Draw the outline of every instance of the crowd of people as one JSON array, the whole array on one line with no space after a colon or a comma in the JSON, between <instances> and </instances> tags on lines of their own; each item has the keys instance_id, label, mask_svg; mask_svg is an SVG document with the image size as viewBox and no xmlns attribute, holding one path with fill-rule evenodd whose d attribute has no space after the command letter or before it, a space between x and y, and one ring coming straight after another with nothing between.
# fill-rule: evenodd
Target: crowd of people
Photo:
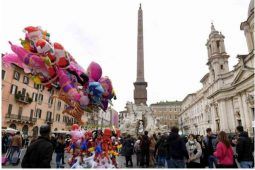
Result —
<instances>
[{"instance_id":1,"label":"crowd of people","mask_svg":"<svg viewBox=\"0 0 255 170\"><path fill-rule=\"evenodd\" d=\"M56 153L56 168L61 168L65 164L64 159L65 148L69 145L70 141L70 137L66 137L62 134L57 135L51 134L50 136L51 129L49 125L44 125L40 127L40 136L37 138L30 138L26 135L22 135L18 130L16 133L10 133L2 132L2 165L4 165L8 162L15 166L20 163L20 158L21 150L27 148L27 150L21 164L22 167L45 168L50 168L50 165L52 158L53 151Z\"/></svg>"},{"instance_id":2,"label":"crowd of people","mask_svg":"<svg viewBox=\"0 0 255 170\"><path fill-rule=\"evenodd\" d=\"M226 132L222 131L216 134L213 134L211 128L206 128L206 136L190 134L187 136L180 136L178 127L172 127L170 133L148 135L148 131L144 131L144 134L135 139L128 135L122 139L122 145L123 143L122 154L126 160L126 167L133 167L132 155L136 154L136 166L140 168L203 168L207 167L212 168L254 168L254 146L253 141L244 130L242 126L238 126L236 129L236 135L230 136ZM237 167L237 161L239 165Z\"/></svg>"},{"instance_id":3,"label":"crowd of people","mask_svg":"<svg viewBox=\"0 0 255 170\"><path fill-rule=\"evenodd\" d=\"M206 136L190 134L187 136L180 136L178 127L172 127L169 134L166 133L162 134L161 133L149 135L148 131L144 131L144 134L135 139L129 135L121 138L122 147L121 154L125 157L126 167L134 167L134 163L132 159L132 155L136 154L136 166L140 168L203 168L207 167L212 168L254 168L254 146L253 141L244 130L242 126L238 126L236 129L236 135L230 137L226 132L222 131L216 134L213 134L211 128L206 128ZM56 168L63 168L65 163L64 160L65 148L69 146L70 142L70 138L66 138L62 135L50 135L51 129L49 125L42 125L40 128L40 136L30 142L25 140L18 131L15 135L3 133L2 138L2 153L8 153L7 160L14 165L19 161L13 159L15 152L20 153L21 149L27 147L26 152L23 159L21 161L21 168L50 168L52 159L53 152L56 152Z\"/></svg>"}]
</instances>

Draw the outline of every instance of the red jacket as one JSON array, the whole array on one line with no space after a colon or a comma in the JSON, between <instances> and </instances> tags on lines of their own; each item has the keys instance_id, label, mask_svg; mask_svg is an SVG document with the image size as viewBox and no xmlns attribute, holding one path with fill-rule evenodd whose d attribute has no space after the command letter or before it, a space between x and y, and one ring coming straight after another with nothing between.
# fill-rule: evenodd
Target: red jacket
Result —
<instances>
[{"instance_id":1,"label":"red jacket","mask_svg":"<svg viewBox=\"0 0 255 170\"><path fill-rule=\"evenodd\" d=\"M215 155L218 159L218 164L223 165L233 165L233 151L231 145L228 149L225 144L221 142L220 141L217 145L216 150L214 153L214 157Z\"/></svg>"}]
</instances>

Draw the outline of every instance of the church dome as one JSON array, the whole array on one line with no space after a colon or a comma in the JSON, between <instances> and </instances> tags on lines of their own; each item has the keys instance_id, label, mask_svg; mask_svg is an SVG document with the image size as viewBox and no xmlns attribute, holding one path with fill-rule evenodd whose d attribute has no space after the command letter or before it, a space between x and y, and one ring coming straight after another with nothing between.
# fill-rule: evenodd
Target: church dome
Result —
<instances>
[{"instance_id":1,"label":"church dome","mask_svg":"<svg viewBox=\"0 0 255 170\"><path fill-rule=\"evenodd\" d=\"M252 12L254 9L254 0L251 0L249 5L248 14L248 18L252 13Z\"/></svg>"}]
</instances>

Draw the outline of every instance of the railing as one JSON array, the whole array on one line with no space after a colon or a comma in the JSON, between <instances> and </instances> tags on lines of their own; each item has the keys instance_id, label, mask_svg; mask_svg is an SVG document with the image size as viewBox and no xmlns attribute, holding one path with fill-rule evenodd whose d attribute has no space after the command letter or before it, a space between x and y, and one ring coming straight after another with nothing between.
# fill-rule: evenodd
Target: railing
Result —
<instances>
[{"instance_id":1,"label":"railing","mask_svg":"<svg viewBox=\"0 0 255 170\"><path fill-rule=\"evenodd\" d=\"M7 114L6 117L7 118L15 120L27 121L34 122L32 123L36 122L37 118L34 118L26 116L19 115L13 114L9 114L11 115Z\"/></svg>"},{"instance_id":2,"label":"railing","mask_svg":"<svg viewBox=\"0 0 255 170\"><path fill-rule=\"evenodd\" d=\"M22 91L19 91L19 92L15 94L15 97L16 101L26 104L28 104L32 102L32 98L30 98L28 93L25 95L20 92Z\"/></svg>"}]
</instances>

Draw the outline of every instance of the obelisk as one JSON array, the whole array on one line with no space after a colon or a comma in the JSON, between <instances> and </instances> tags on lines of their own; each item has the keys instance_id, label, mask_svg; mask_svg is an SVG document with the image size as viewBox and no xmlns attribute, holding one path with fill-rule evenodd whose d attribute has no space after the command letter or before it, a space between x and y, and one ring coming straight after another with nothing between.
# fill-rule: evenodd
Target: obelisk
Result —
<instances>
[{"instance_id":1,"label":"obelisk","mask_svg":"<svg viewBox=\"0 0 255 170\"><path fill-rule=\"evenodd\" d=\"M147 89L146 91L147 83L144 79L144 57L143 38L143 14L141 6L141 3L138 12L138 26L137 45L137 75L136 82L134 82L135 89L134 90L134 98L135 104L139 105L140 104L142 103L146 105L147 99Z\"/></svg>"}]
</instances>

